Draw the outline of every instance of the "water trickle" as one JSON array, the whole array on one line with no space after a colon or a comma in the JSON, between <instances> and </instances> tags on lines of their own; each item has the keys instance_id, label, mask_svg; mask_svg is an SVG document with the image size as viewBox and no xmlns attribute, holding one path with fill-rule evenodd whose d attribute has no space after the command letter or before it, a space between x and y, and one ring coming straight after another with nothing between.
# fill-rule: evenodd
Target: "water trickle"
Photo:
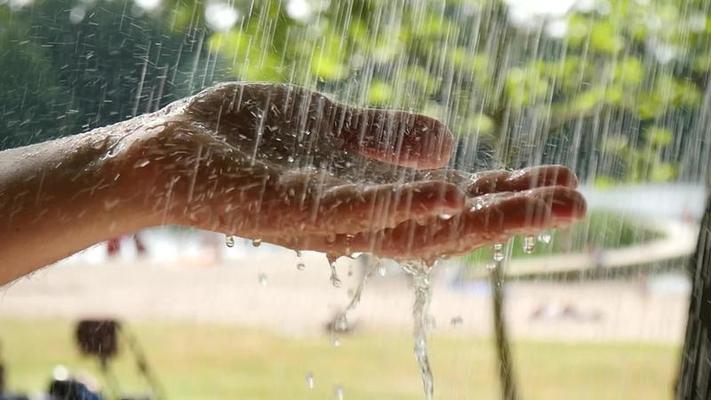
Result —
<instances>
[{"instance_id":1,"label":"water trickle","mask_svg":"<svg viewBox=\"0 0 711 400\"><path fill-rule=\"evenodd\" d=\"M495 243L493 247L493 259L495 262L499 262L503 260L504 259L503 244L499 243Z\"/></svg>"},{"instance_id":2,"label":"water trickle","mask_svg":"<svg viewBox=\"0 0 711 400\"><path fill-rule=\"evenodd\" d=\"M268 283L268 278L266 274L264 273L260 273L258 276L258 280L259 284L266 287Z\"/></svg>"},{"instance_id":3,"label":"water trickle","mask_svg":"<svg viewBox=\"0 0 711 400\"><path fill-rule=\"evenodd\" d=\"M305 263L301 262L298 262L296 266L297 270L301 271L305 270L306 266Z\"/></svg>"},{"instance_id":4,"label":"water trickle","mask_svg":"<svg viewBox=\"0 0 711 400\"><path fill-rule=\"evenodd\" d=\"M523 239L523 249L524 253L529 254L533 253L535 246L536 240L534 236L530 235L526 235Z\"/></svg>"},{"instance_id":5,"label":"water trickle","mask_svg":"<svg viewBox=\"0 0 711 400\"><path fill-rule=\"evenodd\" d=\"M331 270L330 281L333 286L337 288L341 288L342 282L339 277L336 268L336 261L338 257L330 254L327 254L327 259Z\"/></svg>"},{"instance_id":6,"label":"water trickle","mask_svg":"<svg viewBox=\"0 0 711 400\"><path fill-rule=\"evenodd\" d=\"M306 384L309 389L314 389L315 384L314 379L313 373L310 371L308 372L307 372L305 376Z\"/></svg>"},{"instance_id":7,"label":"water trickle","mask_svg":"<svg viewBox=\"0 0 711 400\"><path fill-rule=\"evenodd\" d=\"M381 264L380 260L377 257L371 256L372 257L366 265L365 270L357 287L353 293L350 301L344 312L344 318L347 313L353 310L357 307L361 300L362 293L369 278L371 277L375 270L379 268ZM367 257L365 256L359 256L362 257Z\"/></svg>"},{"instance_id":8,"label":"water trickle","mask_svg":"<svg viewBox=\"0 0 711 400\"><path fill-rule=\"evenodd\" d=\"M387 270L386 265L384 265L380 259L376 258L375 258L372 265L373 265L376 270L377 268L377 272L380 277L385 277L387 274Z\"/></svg>"},{"instance_id":9,"label":"water trickle","mask_svg":"<svg viewBox=\"0 0 711 400\"><path fill-rule=\"evenodd\" d=\"M232 235L225 235L225 243L226 247L230 248L234 247L235 243L235 237Z\"/></svg>"},{"instance_id":10,"label":"water trickle","mask_svg":"<svg viewBox=\"0 0 711 400\"><path fill-rule=\"evenodd\" d=\"M415 300L413 306L413 311L414 327L413 331L414 341L414 351L420 371L425 397L428 400L433 399L434 389L433 376L429 360L427 341L427 337L429 308L431 295L431 281L430 283L431 269L422 262L409 262L401 265L404 271L412 277L413 285L415 293Z\"/></svg>"},{"instance_id":11,"label":"water trickle","mask_svg":"<svg viewBox=\"0 0 711 400\"><path fill-rule=\"evenodd\" d=\"M252 244L255 247L259 247L261 245L262 241L262 239L256 238L258 239L253 239Z\"/></svg>"},{"instance_id":12,"label":"water trickle","mask_svg":"<svg viewBox=\"0 0 711 400\"><path fill-rule=\"evenodd\" d=\"M549 244L551 241L552 240L552 236L550 232L548 231L542 231L538 236L538 241L545 244Z\"/></svg>"},{"instance_id":13,"label":"water trickle","mask_svg":"<svg viewBox=\"0 0 711 400\"><path fill-rule=\"evenodd\" d=\"M339 315L338 315L334 322L334 330L337 332L344 332L348 330L348 322L346 313L345 312Z\"/></svg>"}]
</instances>

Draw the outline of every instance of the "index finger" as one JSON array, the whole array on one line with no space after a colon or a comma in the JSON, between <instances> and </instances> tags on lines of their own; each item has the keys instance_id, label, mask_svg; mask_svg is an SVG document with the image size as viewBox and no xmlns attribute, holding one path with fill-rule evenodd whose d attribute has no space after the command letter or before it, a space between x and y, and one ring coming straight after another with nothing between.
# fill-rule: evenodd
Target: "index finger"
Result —
<instances>
[{"instance_id":1,"label":"index finger","mask_svg":"<svg viewBox=\"0 0 711 400\"><path fill-rule=\"evenodd\" d=\"M424 115L395 110L361 109L340 105L344 108L341 114L341 118L337 118L335 127L336 134L341 136L345 143L346 148L366 157L392 164L419 169L432 169L444 167L449 161L453 145L453 134L441 121Z\"/></svg>"}]
</instances>

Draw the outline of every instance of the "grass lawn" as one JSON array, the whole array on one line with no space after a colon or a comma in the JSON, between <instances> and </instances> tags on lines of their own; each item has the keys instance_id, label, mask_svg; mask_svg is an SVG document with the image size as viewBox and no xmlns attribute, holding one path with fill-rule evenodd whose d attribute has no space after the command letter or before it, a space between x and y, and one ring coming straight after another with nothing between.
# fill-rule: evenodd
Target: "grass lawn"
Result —
<instances>
[{"instance_id":1,"label":"grass lawn","mask_svg":"<svg viewBox=\"0 0 711 400\"><path fill-rule=\"evenodd\" d=\"M168 399L332 399L335 385L343 385L345 399L422 399L421 386L409 336L395 333L367 333L344 338L340 347L333 348L328 338L292 338L229 326L161 323L142 323L129 326L145 348L149 360L164 384ZM678 362L677 346L637 343L602 343L516 342L514 347L520 384L525 399L667 399L671 397L671 387ZM13 389L33 392L44 388L54 365L61 363L75 370L95 371L96 363L79 356L73 344L72 326L68 321L0 319L0 351L7 364L9 385ZM430 340L437 399L495 399L498 393L493 347L490 340L441 335L435 332ZM128 358L124 354L116 368L125 389L141 389L141 385ZM315 386L313 390L308 389L304 377L309 370L314 374Z\"/></svg>"}]
</instances>

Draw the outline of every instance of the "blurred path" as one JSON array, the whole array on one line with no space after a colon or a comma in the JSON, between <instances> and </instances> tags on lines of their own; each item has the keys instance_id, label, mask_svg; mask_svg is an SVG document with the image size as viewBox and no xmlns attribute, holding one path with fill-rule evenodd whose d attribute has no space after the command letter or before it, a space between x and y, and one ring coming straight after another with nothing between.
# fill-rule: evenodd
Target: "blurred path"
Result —
<instances>
[{"instance_id":1,"label":"blurred path","mask_svg":"<svg viewBox=\"0 0 711 400\"><path fill-rule=\"evenodd\" d=\"M347 290L355 287L357 271L350 277L346 276L350 259L339 259L338 268L344 285L338 290L329 284L329 269L324 257L315 253L306 253L300 259L291 251L274 251L264 245L249 256L218 267L182 266L150 262L128 263L122 262L99 266L84 262L68 262L42 271L7 288L0 293L0 316L75 318L86 316L107 315L133 320L172 320L235 324L266 329L290 335L313 335L323 333L323 327L335 313L348 303ZM686 315L688 284L682 277L666 276L643 282L515 283L508 286L507 315L514 337L574 340L641 340L680 342ZM490 334L489 290L485 283L475 282L455 290L449 284L457 269L443 264L437 269L432 307L437 326L434 331L486 336ZM358 329L394 329L410 332L412 322L410 309L413 298L407 279L392 265L385 277L375 276L364 292L362 302L350 318ZM297 270L296 265L301 260L307 265L304 271Z\"/></svg>"}]
</instances>

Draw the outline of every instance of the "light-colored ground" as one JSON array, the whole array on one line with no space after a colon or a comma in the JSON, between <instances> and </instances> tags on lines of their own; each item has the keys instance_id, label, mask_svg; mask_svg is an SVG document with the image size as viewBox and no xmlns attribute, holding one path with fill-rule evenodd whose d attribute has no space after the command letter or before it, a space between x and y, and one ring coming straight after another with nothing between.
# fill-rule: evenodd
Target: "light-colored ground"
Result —
<instances>
[{"instance_id":1,"label":"light-colored ground","mask_svg":"<svg viewBox=\"0 0 711 400\"><path fill-rule=\"evenodd\" d=\"M224 261L219 267L200 266L189 260L180 263L122 261L94 265L83 258L53 266L0 290L0 317L20 316L76 318L97 315L114 316L130 320L173 320L226 323L263 328L291 335L312 335L322 333L324 325L348 303L348 291L357 285L358 268L350 279L347 272L352 261L344 258L339 260L338 267L343 283L341 289L330 286L328 265L322 255L308 252L298 259L294 252L278 251L263 245L260 249L243 249L244 255ZM520 338L579 340L634 340L678 342L682 339L687 308L688 282L677 276L664 276L643 281L559 283L515 283L508 285L507 316L513 335ZM439 266L434 279L434 293L431 312L436 322L435 332L445 330L484 336L491 334L489 291L486 281L470 283L465 286L453 284L456 266ZM362 302L349 318L358 328L409 330L412 323L410 311L413 295L404 276L392 265L385 277L374 276L364 291ZM298 261L307 264L304 272L296 269ZM456 317L461 317L462 324L451 324Z\"/></svg>"}]
</instances>

